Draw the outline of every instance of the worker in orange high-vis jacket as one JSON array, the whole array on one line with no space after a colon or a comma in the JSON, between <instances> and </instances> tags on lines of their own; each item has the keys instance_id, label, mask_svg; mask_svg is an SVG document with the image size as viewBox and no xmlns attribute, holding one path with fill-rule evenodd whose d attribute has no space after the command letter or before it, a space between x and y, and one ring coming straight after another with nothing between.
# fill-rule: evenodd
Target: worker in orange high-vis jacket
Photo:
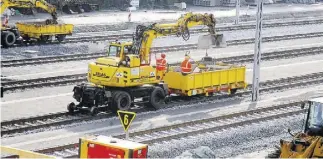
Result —
<instances>
[{"instance_id":1,"label":"worker in orange high-vis jacket","mask_svg":"<svg viewBox=\"0 0 323 159\"><path fill-rule=\"evenodd\" d=\"M166 58L166 56L163 52L161 55L161 58L156 59L156 65L157 79L162 79L166 71L166 68L167 62L165 58Z\"/></svg>"},{"instance_id":2,"label":"worker in orange high-vis jacket","mask_svg":"<svg viewBox=\"0 0 323 159\"><path fill-rule=\"evenodd\" d=\"M187 54L185 54L185 58L183 62L181 64L181 71L183 75L186 75L191 73L192 69L192 65L190 61L188 60L190 60L190 56Z\"/></svg>"}]
</instances>

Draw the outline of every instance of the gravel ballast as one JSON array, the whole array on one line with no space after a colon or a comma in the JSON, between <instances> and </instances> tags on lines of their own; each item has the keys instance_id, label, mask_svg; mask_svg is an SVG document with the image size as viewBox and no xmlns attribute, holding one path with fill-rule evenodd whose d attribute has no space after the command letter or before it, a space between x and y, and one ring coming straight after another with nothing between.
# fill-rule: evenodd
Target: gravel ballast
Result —
<instances>
[{"instance_id":1,"label":"gravel ballast","mask_svg":"<svg viewBox=\"0 0 323 159\"><path fill-rule=\"evenodd\" d=\"M219 132L203 134L198 135L191 138L187 137L184 139L171 141L166 144L154 144L149 147L149 158L172 158L183 155L188 154L185 150L195 151L195 153L197 148L207 150L206 146L213 151L216 155L211 157L233 157L240 154L252 152L270 148L273 148L274 145L279 143L279 139L282 138L287 139L292 137L286 132L289 127L293 132L300 131L302 127L304 116L303 114L295 116L264 122L243 127L230 129ZM194 157L199 156L205 156L202 154L198 155L193 155ZM183 154L181 153L186 152Z\"/></svg>"}]
</instances>

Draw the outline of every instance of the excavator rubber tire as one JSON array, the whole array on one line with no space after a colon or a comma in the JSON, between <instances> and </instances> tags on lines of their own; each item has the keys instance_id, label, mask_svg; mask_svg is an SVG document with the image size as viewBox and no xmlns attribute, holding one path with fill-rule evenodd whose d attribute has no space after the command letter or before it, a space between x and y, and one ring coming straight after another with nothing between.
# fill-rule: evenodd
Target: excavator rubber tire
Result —
<instances>
[{"instance_id":1,"label":"excavator rubber tire","mask_svg":"<svg viewBox=\"0 0 323 159\"><path fill-rule=\"evenodd\" d=\"M151 108L155 108L153 109L157 110L159 109L164 105L160 103L164 103L165 101L166 96L164 90L160 87L155 87L152 92L150 96L149 101L146 105Z\"/></svg>"},{"instance_id":2,"label":"excavator rubber tire","mask_svg":"<svg viewBox=\"0 0 323 159\"><path fill-rule=\"evenodd\" d=\"M115 91L114 93L113 91L112 99L112 103L111 108L113 112L117 112L119 110L129 110L131 107L132 102L131 97L129 93L125 91Z\"/></svg>"},{"instance_id":3,"label":"excavator rubber tire","mask_svg":"<svg viewBox=\"0 0 323 159\"><path fill-rule=\"evenodd\" d=\"M7 31L3 31L1 37L1 44L6 47L9 47L13 45L13 43L14 45L16 41L16 37L13 32Z\"/></svg>"}]
</instances>

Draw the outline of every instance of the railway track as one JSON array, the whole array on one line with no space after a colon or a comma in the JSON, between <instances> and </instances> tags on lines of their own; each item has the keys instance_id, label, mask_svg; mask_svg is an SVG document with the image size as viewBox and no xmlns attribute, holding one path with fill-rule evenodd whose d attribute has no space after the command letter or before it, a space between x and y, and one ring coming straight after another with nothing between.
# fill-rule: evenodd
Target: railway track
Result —
<instances>
[{"instance_id":1,"label":"railway track","mask_svg":"<svg viewBox=\"0 0 323 159\"><path fill-rule=\"evenodd\" d=\"M274 22L278 20L276 20L273 19L269 20L264 20L263 26L268 28L271 27L280 27L298 25L302 25L319 24L323 22L323 20L321 16L320 18L312 19L299 18L297 19L283 19L285 21L283 22ZM255 28L254 21L244 21L246 22L242 22L238 28L237 26L230 24L232 23L221 23L217 22L217 24L216 29L219 31L228 31L246 29L253 29ZM102 29L103 28L98 29L95 27L98 27L98 25L92 25L93 28L95 28L90 30L86 29L86 33L92 34L90 33L95 32L100 32L104 31L109 30L108 28ZM85 32L81 30L85 30L85 29L78 30L76 27L74 33L83 33ZM165 22L168 23L173 23L171 22ZM86 26L87 28L91 26ZM281 19L280 20L277 21L280 21Z\"/></svg>"},{"instance_id":2,"label":"railway track","mask_svg":"<svg viewBox=\"0 0 323 159\"><path fill-rule=\"evenodd\" d=\"M99 53L83 54L64 55L60 56L53 56L34 58L23 59L5 60L1 61L1 67L15 67L19 66L32 65L48 63L63 62L70 61L85 60L89 60L94 59L105 56L107 52L97 52ZM323 32L313 32L315 33L303 34L296 34L279 36L265 37L262 38L262 42L269 42L287 40L304 38L319 37L323 36ZM190 50L197 49L197 44L188 44L186 45L178 45L163 47L154 47L151 49L153 53L182 51L183 50ZM238 45L249 44L254 43L255 38L250 38L248 39L244 39L226 41L228 46Z\"/></svg>"},{"instance_id":3,"label":"railway track","mask_svg":"<svg viewBox=\"0 0 323 159\"><path fill-rule=\"evenodd\" d=\"M4 89L4 92L8 91L12 91L31 88L51 86L56 86L72 84L84 82L88 81L87 80L87 76L86 72L81 74L67 75L63 76L49 77L34 79L25 80L11 81L2 82L2 85ZM323 46L319 47L311 47L307 48L295 49L281 51L277 51L265 53L262 54L262 60L270 60L286 58L293 58L299 56L306 56L318 54L322 54L323 52ZM230 57L214 59L216 61L220 61L228 63L245 63L252 62L253 60L253 56L251 53L250 55L246 55ZM178 62L176 65L179 64Z\"/></svg>"},{"instance_id":4,"label":"railway track","mask_svg":"<svg viewBox=\"0 0 323 159\"><path fill-rule=\"evenodd\" d=\"M98 36L78 37L71 37L60 43L56 41L47 43L26 43L15 45L9 48L18 47L22 47L40 45L44 45L63 44L70 43L89 42L100 41L104 41L109 40L107 41L113 40L120 39L118 40L132 39L132 34L121 34L117 35L106 35ZM314 19L316 20L311 20L291 21L285 22L269 23L265 23L263 24L263 28L281 27L285 26L298 25L305 25L318 24L323 23L323 19ZM256 25L252 25L249 24L245 25L238 25L226 26L216 27L217 32L228 31L243 30L250 29L254 29ZM204 28L200 29L194 29L189 33L194 34L204 32L208 32L208 30Z\"/></svg>"},{"instance_id":5,"label":"railway track","mask_svg":"<svg viewBox=\"0 0 323 159\"><path fill-rule=\"evenodd\" d=\"M306 109L301 109L300 106L304 101L296 101L292 102L263 108L254 109L252 110L234 113L216 117L208 118L197 120L185 122L173 125L166 126L145 130L134 132L129 133L130 140L142 143L150 144L160 143L167 144L168 142L172 142L172 140L179 140L183 139L192 138L199 134L220 132L224 130L229 129L246 126L255 123L264 122L275 119L279 118L283 118L304 113L305 113ZM78 152L78 143L65 144L66 145L38 150L36 152L63 158L77 158ZM112 137L118 138L125 139L125 135L116 135Z\"/></svg>"},{"instance_id":6,"label":"railway track","mask_svg":"<svg viewBox=\"0 0 323 159\"><path fill-rule=\"evenodd\" d=\"M41 116L31 117L1 122L1 135L12 135L16 133L20 133L41 128L46 128L52 126L60 126L83 121L93 120L112 117L116 115L109 112L104 112L94 117L86 114L78 113L72 115L67 112L63 112L59 113L51 114ZM323 82L323 71L318 73L309 74L305 75L279 79L262 82L260 84L260 92L263 93L273 92L278 90L289 89L297 87L301 87L319 84ZM242 97L251 96L251 85L248 85L247 89L243 91L239 92L233 95L229 95L225 94L208 97L204 97L196 96L188 99L184 99L179 97L174 97L163 109L174 107L181 105L197 104L198 103L212 101L227 98ZM140 108L136 110L138 114L139 113L150 111L147 109L138 107Z\"/></svg>"}]
</instances>

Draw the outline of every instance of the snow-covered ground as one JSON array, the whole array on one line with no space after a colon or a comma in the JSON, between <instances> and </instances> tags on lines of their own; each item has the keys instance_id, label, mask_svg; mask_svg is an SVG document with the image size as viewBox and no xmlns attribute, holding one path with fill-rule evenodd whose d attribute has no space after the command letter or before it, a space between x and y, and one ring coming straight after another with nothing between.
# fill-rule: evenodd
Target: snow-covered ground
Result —
<instances>
[{"instance_id":1,"label":"snow-covered ground","mask_svg":"<svg viewBox=\"0 0 323 159\"><path fill-rule=\"evenodd\" d=\"M169 125L198 119L207 118L258 108L271 106L283 102L305 99L317 96L317 92L322 92L321 95L323 95L323 85L314 87L294 89L295 90L281 91L269 94L262 94L259 102L255 103L250 103L250 98L237 98L230 100L225 100L215 101L212 103L195 105L190 105L166 109L160 110L159 111L137 114L136 118L131 125L130 132L159 127L165 125ZM78 142L78 138L85 135L96 134L100 134L109 136L124 133L118 117L113 117L115 118L104 119L96 121L80 123L73 126L55 130L51 129L47 129L47 131L6 138L2 138L2 145L3 145L32 150L70 143ZM236 131L232 131L231 141L235 140L236 136L240 136L237 132L241 132L241 136L250 137L250 139L240 141L241 146L246 143L250 143L250 147L244 151L251 152L253 151L249 148L254 148L252 140L256 140L255 143L265 145L271 145L271 143L263 142L258 141L266 141L270 134L271 135L283 133L286 133L286 126L290 125L292 129L298 129L293 125L303 118L297 117L296 120L277 120L272 122L285 125L283 126L278 125L266 128L273 130L271 131L266 131L260 127L265 127L269 125L255 125ZM160 146L156 145L151 145L150 147L152 154L158 155L159 152L154 151ZM237 143L237 141L231 142L222 142L225 140L221 140L220 146L230 146L230 144ZM229 135L229 132L219 133L214 135L217 136L230 137L223 134ZM190 146L187 148L192 148L192 142L187 145L181 145L180 147ZM203 142L199 143L193 142L198 146L203 146ZM271 141L279 141L272 136ZM259 133L253 133L257 130L260 130ZM251 132L250 136L244 133ZM177 152L172 155L175 155L182 152ZM267 137L262 140L261 137ZM243 153L240 149L239 153ZM244 131L249 129L250 131ZM259 146L258 148L263 148Z\"/></svg>"}]
</instances>

